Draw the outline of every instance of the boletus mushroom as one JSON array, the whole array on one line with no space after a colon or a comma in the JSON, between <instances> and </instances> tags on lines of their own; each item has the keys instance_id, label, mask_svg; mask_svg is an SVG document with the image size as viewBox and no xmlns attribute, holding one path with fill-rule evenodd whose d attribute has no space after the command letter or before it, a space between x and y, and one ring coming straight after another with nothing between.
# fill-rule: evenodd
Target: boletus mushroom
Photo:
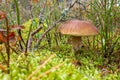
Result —
<instances>
[{"instance_id":1,"label":"boletus mushroom","mask_svg":"<svg viewBox=\"0 0 120 80\"><path fill-rule=\"evenodd\" d=\"M91 23L88 21L79 20L75 19L71 19L73 20L69 20L65 22L61 25L58 27L58 31L62 34L71 35L72 37L72 45L74 52L78 51L80 47L82 39L81 41L81 37L84 36L92 36L100 34L99 33L98 29ZM76 57L76 52L75 55Z\"/></svg>"}]
</instances>

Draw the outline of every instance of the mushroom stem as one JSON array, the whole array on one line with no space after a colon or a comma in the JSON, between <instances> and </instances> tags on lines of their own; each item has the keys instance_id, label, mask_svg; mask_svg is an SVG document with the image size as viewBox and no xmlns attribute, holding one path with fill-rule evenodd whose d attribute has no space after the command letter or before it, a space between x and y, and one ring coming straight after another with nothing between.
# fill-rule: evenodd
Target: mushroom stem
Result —
<instances>
[{"instance_id":1,"label":"mushroom stem","mask_svg":"<svg viewBox=\"0 0 120 80\"><path fill-rule=\"evenodd\" d=\"M81 41L82 41L80 36L72 36L72 45L73 49L75 52L79 50L80 49Z\"/></svg>"}]
</instances>

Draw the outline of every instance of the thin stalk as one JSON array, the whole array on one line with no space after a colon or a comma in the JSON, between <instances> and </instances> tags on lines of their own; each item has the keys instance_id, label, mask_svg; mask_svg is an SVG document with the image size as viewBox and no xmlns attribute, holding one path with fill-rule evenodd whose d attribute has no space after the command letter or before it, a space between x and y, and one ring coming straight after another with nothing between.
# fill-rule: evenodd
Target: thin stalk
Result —
<instances>
[{"instance_id":1,"label":"thin stalk","mask_svg":"<svg viewBox=\"0 0 120 80\"><path fill-rule=\"evenodd\" d=\"M107 46L108 34L108 26L109 25L105 24L104 28L105 26L105 35L104 33L105 38L105 42L104 49L106 54L107 50ZM105 19L105 22L106 24L108 19L107 16L107 1L105 0L104 5L103 3L105 11L105 17L104 15Z\"/></svg>"},{"instance_id":2,"label":"thin stalk","mask_svg":"<svg viewBox=\"0 0 120 80\"><path fill-rule=\"evenodd\" d=\"M15 6L16 6L17 18L18 25L20 25L20 15L18 3L18 0L14 0ZM25 43L23 39L21 34L21 30L18 30L18 33L21 39L25 46ZM21 41L19 41L19 44L22 51L23 47L21 43Z\"/></svg>"},{"instance_id":3,"label":"thin stalk","mask_svg":"<svg viewBox=\"0 0 120 80\"><path fill-rule=\"evenodd\" d=\"M7 34L7 38L6 45L7 57L8 57L7 61L8 73L10 73L9 69L10 59L10 54L9 41L9 30L8 21L7 17L5 18L6 24L7 33L6 31Z\"/></svg>"},{"instance_id":4,"label":"thin stalk","mask_svg":"<svg viewBox=\"0 0 120 80\"><path fill-rule=\"evenodd\" d=\"M50 33L47 33L46 36L49 47L51 47L51 37Z\"/></svg>"},{"instance_id":5,"label":"thin stalk","mask_svg":"<svg viewBox=\"0 0 120 80\"><path fill-rule=\"evenodd\" d=\"M1 51L0 53L2 56L3 61L6 63L7 63L7 61L5 57L3 52Z\"/></svg>"},{"instance_id":6,"label":"thin stalk","mask_svg":"<svg viewBox=\"0 0 120 80\"><path fill-rule=\"evenodd\" d=\"M87 35L87 40L89 48L91 46L90 41Z\"/></svg>"},{"instance_id":7,"label":"thin stalk","mask_svg":"<svg viewBox=\"0 0 120 80\"><path fill-rule=\"evenodd\" d=\"M18 3L18 0L14 0L15 6L16 6L17 18L18 26L20 23L20 15Z\"/></svg>"},{"instance_id":8,"label":"thin stalk","mask_svg":"<svg viewBox=\"0 0 120 80\"><path fill-rule=\"evenodd\" d=\"M25 53L27 53L28 49L28 44L30 36L30 34L32 29L32 25L31 23L29 30L28 36L27 37L26 46Z\"/></svg>"},{"instance_id":9,"label":"thin stalk","mask_svg":"<svg viewBox=\"0 0 120 80\"><path fill-rule=\"evenodd\" d=\"M96 49L95 44L96 40L95 42L95 37L94 35L92 39L93 39L92 47L93 45L93 47L91 48Z\"/></svg>"},{"instance_id":10,"label":"thin stalk","mask_svg":"<svg viewBox=\"0 0 120 80\"><path fill-rule=\"evenodd\" d=\"M59 44L58 42L59 42L57 38L58 38L58 36L55 32L54 35L54 37L57 48Z\"/></svg>"}]
</instances>

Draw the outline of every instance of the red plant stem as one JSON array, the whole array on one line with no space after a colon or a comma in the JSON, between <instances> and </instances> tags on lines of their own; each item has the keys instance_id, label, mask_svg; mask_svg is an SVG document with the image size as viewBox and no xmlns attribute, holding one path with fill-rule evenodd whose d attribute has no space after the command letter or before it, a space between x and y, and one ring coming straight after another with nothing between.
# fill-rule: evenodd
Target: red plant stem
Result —
<instances>
[{"instance_id":1,"label":"red plant stem","mask_svg":"<svg viewBox=\"0 0 120 80\"><path fill-rule=\"evenodd\" d=\"M6 24L7 33L7 37L6 48L8 60L7 63L8 70L9 68L10 60L10 54L9 41L9 30L8 21L7 17L5 18ZM9 74L9 69L8 71Z\"/></svg>"}]
</instances>

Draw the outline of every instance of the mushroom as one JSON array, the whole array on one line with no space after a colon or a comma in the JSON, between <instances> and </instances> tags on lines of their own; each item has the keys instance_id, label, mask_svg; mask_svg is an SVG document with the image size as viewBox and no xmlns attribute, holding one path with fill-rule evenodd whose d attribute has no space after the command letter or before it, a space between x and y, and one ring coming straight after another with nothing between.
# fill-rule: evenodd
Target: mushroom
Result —
<instances>
[{"instance_id":1,"label":"mushroom","mask_svg":"<svg viewBox=\"0 0 120 80\"><path fill-rule=\"evenodd\" d=\"M77 52L79 50L81 43L82 40L81 39L82 36L93 36L99 34L99 32L97 28L92 24L88 21L79 20L75 19L71 19L73 20L69 20L64 23L58 27L58 31L63 34L70 35L72 36L72 46L74 51ZM76 52L75 55L76 57Z\"/></svg>"}]
</instances>

